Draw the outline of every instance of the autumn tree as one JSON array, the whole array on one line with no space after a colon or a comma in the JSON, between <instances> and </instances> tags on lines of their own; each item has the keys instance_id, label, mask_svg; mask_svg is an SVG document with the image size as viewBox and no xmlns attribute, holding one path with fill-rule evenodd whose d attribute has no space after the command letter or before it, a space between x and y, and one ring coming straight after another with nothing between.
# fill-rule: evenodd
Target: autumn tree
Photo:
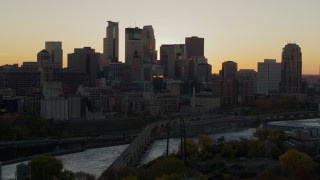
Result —
<instances>
[{"instance_id":1,"label":"autumn tree","mask_svg":"<svg viewBox=\"0 0 320 180\"><path fill-rule=\"evenodd\" d=\"M287 173L291 176L295 176L297 172L301 172L302 170L305 172L312 172L313 168L315 164L312 158L306 154L297 150L292 149L290 150L289 150L285 153L279 157L280 163L283 171Z\"/></svg>"}]
</instances>

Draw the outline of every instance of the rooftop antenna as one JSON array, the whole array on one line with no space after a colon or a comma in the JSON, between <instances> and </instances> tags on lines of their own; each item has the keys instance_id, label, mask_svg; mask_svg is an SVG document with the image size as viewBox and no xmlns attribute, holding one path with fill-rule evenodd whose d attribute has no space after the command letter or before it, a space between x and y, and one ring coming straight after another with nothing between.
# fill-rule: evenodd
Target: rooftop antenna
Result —
<instances>
[{"instance_id":1,"label":"rooftop antenna","mask_svg":"<svg viewBox=\"0 0 320 180\"><path fill-rule=\"evenodd\" d=\"M137 27L136 24L136 20L135 23L135 27Z\"/></svg>"}]
</instances>

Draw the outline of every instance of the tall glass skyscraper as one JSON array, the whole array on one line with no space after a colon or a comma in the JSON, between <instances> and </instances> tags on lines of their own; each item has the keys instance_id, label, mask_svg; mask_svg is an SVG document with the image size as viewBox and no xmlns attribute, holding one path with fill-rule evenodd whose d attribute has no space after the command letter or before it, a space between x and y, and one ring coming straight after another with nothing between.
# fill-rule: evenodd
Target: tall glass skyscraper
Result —
<instances>
[{"instance_id":1,"label":"tall glass skyscraper","mask_svg":"<svg viewBox=\"0 0 320 180\"><path fill-rule=\"evenodd\" d=\"M104 38L104 45L103 54L104 56L100 65L103 67L108 65L112 62L117 62L119 61L118 56L119 58L119 33L118 22L108 21L108 26L106 30L106 38Z\"/></svg>"}]
</instances>

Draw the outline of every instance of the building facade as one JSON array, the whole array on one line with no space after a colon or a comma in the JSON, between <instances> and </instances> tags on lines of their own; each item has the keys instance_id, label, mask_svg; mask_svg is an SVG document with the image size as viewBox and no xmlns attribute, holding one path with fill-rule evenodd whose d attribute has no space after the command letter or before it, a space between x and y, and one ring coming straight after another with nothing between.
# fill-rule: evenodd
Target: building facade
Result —
<instances>
[{"instance_id":1,"label":"building facade","mask_svg":"<svg viewBox=\"0 0 320 180\"><path fill-rule=\"evenodd\" d=\"M51 63L56 65L53 66L60 68L58 69L62 69L63 65L63 57L62 42L58 41L47 41L49 42L45 42L45 50L49 52L51 57L50 63L51 62L53 62Z\"/></svg>"},{"instance_id":2,"label":"building facade","mask_svg":"<svg viewBox=\"0 0 320 180\"><path fill-rule=\"evenodd\" d=\"M88 77L89 81L93 83L97 78L97 77L99 70L99 66L98 64L100 60L100 53L95 52L95 50L90 47L86 47L82 48L76 48L74 49L74 53L70 54L68 54L68 68L71 70L75 71L79 71L86 72Z\"/></svg>"},{"instance_id":3,"label":"building facade","mask_svg":"<svg viewBox=\"0 0 320 180\"><path fill-rule=\"evenodd\" d=\"M155 48L156 44L156 41L153 28L151 25L147 25L149 26L144 26L142 30L143 49L144 64L149 64L155 62L157 59L157 52Z\"/></svg>"},{"instance_id":4,"label":"building facade","mask_svg":"<svg viewBox=\"0 0 320 180\"><path fill-rule=\"evenodd\" d=\"M231 78L236 76L237 71L238 67L236 62L230 61L226 61L222 63L222 70L220 72L220 76L224 78Z\"/></svg>"},{"instance_id":5,"label":"building facade","mask_svg":"<svg viewBox=\"0 0 320 180\"><path fill-rule=\"evenodd\" d=\"M189 57L198 56L204 56L204 38L202 38L195 36L191 36L193 37L189 37L185 38L185 43L187 55L188 59Z\"/></svg>"},{"instance_id":6,"label":"building facade","mask_svg":"<svg viewBox=\"0 0 320 180\"><path fill-rule=\"evenodd\" d=\"M302 57L301 48L296 44L292 44L288 43L283 49L282 55L281 70L281 82L280 89L282 94L300 94L301 92L302 86L301 82L302 78Z\"/></svg>"},{"instance_id":7,"label":"building facade","mask_svg":"<svg viewBox=\"0 0 320 180\"><path fill-rule=\"evenodd\" d=\"M281 78L281 63L277 63L276 60L270 59L265 59L264 62L260 62L258 63L257 82L257 93L261 94L278 93L279 93L279 89Z\"/></svg>"},{"instance_id":8,"label":"building facade","mask_svg":"<svg viewBox=\"0 0 320 180\"><path fill-rule=\"evenodd\" d=\"M106 38L104 38L103 58L101 61L100 66L102 70L103 68L103 67L107 66L111 63L115 63L119 62L119 31L118 24L120 23L116 22L108 21L108 26L106 30Z\"/></svg>"},{"instance_id":9,"label":"building facade","mask_svg":"<svg viewBox=\"0 0 320 180\"><path fill-rule=\"evenodd\" d=\"M133 61L134 57L138 56L143 59L143 46L142 33L142 29L141 29L137 27L135 28L126 28L125 31L125 63L129 65L131 65L132 61Z\"/></svg>"}]
</instances>

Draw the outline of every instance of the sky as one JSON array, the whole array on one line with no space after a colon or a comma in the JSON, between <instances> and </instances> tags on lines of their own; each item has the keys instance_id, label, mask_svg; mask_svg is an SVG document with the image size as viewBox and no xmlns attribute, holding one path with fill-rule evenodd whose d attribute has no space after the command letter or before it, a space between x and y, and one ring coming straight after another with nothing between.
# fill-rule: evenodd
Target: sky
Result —
<instances>
[{"instance_id":1,"label":"sky","mask_svg":"<svg viewBox=\"0 0 320 180\"><path fill-rule=\"evenodd\" d=\"M276 59L281 62L282 48L288 43L296 43L302 48L303 74L319 74L320 54L317 42L320 42L320 25L319 21L320 13L320 0L314 0L225 0L128 0L7 0L1 0L0 11L0 65L16 63L20 64L25 61L36 61L36 54L43 49L46 41L62 41L64 57L64 66L67 66L67 54L72 53L74 48L79 48L90 46L98 52L103 52L103 39L106 35L107 20L119 21L119 53L120 61L124 61L125 46L124 42L125 28L137 26L141 28L145 25L152 25L154 29L158 51L161 44L177 44L184 43L185 37L196 36L205 38L205 56L213 67L213 72L217 73L221 67L222 62L230 60L237 62L239 69L257 69L257 62L261 62L265 59Z\"/></svg>"}]
</instances>

